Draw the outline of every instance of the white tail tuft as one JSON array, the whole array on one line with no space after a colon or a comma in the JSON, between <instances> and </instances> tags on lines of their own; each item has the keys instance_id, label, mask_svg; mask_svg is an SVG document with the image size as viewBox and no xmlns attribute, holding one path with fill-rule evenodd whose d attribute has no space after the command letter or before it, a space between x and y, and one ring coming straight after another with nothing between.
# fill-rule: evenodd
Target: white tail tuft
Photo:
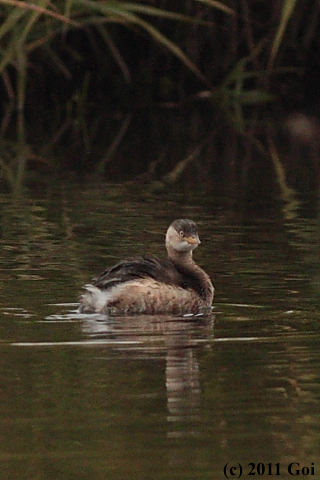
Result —
<instances>
[{"instance_id":1,"label":"white tail tuft","mask_svg":"<svg viewBox=\"0 0 320 480\"><path fill-rule=\"evenodd\" d=\"M80 298L80 304L79 311L82 313L101 313L106 311L107 305L110 295L107 291L101 290L92 284L88 284L83 287L86 291Z\"/></svg>"}]
</instances>

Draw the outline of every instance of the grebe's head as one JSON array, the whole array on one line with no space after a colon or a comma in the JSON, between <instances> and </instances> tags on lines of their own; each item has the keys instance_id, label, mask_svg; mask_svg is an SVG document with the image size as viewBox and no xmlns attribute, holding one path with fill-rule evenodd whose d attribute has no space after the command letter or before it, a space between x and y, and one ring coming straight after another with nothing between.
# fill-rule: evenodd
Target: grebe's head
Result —
<instances>
[{"instance_id":1,"label":"grebe's head","mask_svg":"<svg viewBox=\"0 0 320 480\"><path fill-rule=\"evenodd\" d=\"M169 227L166 234L166 245L167 249L172 249L178 252L191 252L201 243L197 231L197 227L195 223L191 220L185 219L178 219L173 222Z\"/></svg>"}]
</instances>

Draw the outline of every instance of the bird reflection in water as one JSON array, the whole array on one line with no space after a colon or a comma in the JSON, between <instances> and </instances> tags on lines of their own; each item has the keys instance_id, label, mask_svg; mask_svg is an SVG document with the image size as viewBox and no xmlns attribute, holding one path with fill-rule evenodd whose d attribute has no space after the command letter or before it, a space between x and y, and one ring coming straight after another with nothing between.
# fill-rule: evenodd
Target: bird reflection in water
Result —
<instances>
[{"instance_id":1,"label":"bird reflection in water","mask_svg":"<svg viewBox=\"0 0 320 480\"><path fill-rule=\"evenodd\" d=\"M82 327L85 334L100 341L110 341L110 346L115 351L125 355L129 358L150 359L160 356L166 360L165 377L167 404L168 438L177 438L188 435L195 435L197 423L200 417L200 408L201 390L199 378L199 367L197 352L199 348L210 348L213 338L214 314L187 318L183 317L145 315L139 316L118 317L94 316L90 315L83 319Z\"/></svg>"}]
</instances>

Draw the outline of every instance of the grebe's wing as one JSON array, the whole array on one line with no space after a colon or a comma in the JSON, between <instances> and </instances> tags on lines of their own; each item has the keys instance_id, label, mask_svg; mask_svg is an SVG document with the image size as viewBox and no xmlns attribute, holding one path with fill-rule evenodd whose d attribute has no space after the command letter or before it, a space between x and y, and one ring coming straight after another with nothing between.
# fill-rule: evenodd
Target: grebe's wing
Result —
<instances>
[{"instance_id":1,"label":"grebe's wing","mask_svg":"<svg viewBox=\"0 0 320 480\"><path fill-rule=\"evenodd\" d=\"M91 282L93 285L101 289L108 289L117 284L140 278L151 278L160 282L177 285L181 285L182 279L180 274L169 260L163 261L155 258L139 257L134 257L122 261L105 271L96 279Z\"/></svg>"}]
</instances>

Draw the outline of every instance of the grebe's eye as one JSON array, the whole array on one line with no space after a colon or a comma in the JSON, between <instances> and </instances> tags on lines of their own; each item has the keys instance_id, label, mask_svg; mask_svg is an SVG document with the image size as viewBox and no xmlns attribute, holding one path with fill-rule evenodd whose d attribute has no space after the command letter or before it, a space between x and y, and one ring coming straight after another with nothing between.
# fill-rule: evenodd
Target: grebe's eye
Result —
<instances>
[{"instance_id":1,"label":"grebe's eye","mask_svg":"<svg viewBox=\"0 0 320 480\"><path fill-rule=\"evenodd\" d=\"M184 232L182 231L179 232L179 233L182 238L184 236Z\"/></svg>"}]
</instances>

